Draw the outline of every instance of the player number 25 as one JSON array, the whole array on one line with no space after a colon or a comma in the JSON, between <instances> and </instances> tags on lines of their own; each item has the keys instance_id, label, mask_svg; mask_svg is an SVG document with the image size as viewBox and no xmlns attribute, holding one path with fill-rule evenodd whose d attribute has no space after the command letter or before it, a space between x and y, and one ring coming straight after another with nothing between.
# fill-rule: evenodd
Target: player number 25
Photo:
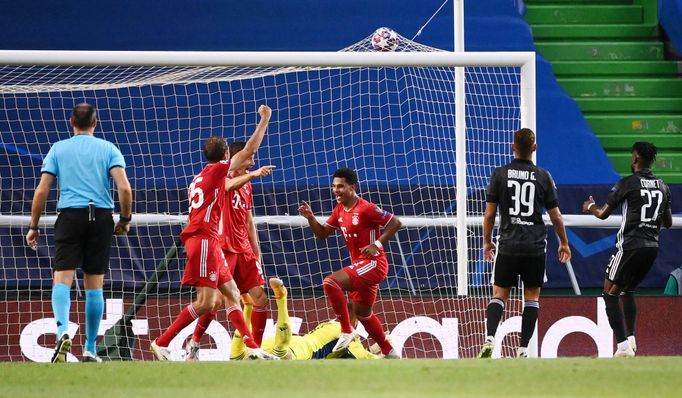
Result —
<instances>
[{"instance_id":1,"label":"player number 25","mask_svg":"<svg viewBox=\"0 0 682 398\"><path fill-rule=\"evenodd\" d=\"M534 210L534 203L535 185L531 182L524 182L522 184L515 180L508 180L507 188L512 188L513 192L511 198L513 205L509 210L509 214L512 216L529 216L533 214Z\"/></svg>"},{"instance_id":2,"label":"player number 25","mask_svg":"<svg viewBox=\"0 0 682 398\"><path fill-rule=\"evenodd\" d=\"M203 180L203 176L197 176L192 182L189 187L190 213L194 209L201 207L204 201L204 193L201 188L196 186L198 184Z\"/></svg>"}]
</instances>

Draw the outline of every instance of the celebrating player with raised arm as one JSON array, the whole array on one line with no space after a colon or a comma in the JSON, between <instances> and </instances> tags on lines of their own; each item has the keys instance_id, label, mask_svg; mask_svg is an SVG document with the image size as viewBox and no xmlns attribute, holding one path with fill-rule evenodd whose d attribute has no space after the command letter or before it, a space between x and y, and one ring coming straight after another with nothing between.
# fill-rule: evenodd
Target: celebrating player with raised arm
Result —
<instances>
[{"instance_id":1,"label":"celebrating player with raised arm","mask_svg":"<svg viewBox=\"0 0 682 398\"><path fill-rule=\"evenodd\" d=\"M227 180L220 227L222 236L221 247L237 287L240 294L250 293L250 299L253 304L251 319L251 332L256 344L260 345L267 320L267 309L268 299L263 288L265 283L260 265L260 253L256 230L251 211L252 199L252 188L250 183L237 186L229 186L233 180L237 180L248 173L249 169L254 166L254 156L261 142L251 142L237 141L228 146L232 165ZM186 347L187 360L198 360L199 343L206 329L215 317L215 312L210 312L199 318L192 338ZM263 108L262 119L257 129L265 129L271 113L270 108Z\"/></svg>"},{"instance_id":2,"label":"celebrating player with raised arm","mask_svg":"<svg viewBox=\"0 0 682 398\"><path fill-rule=\"evenodd\" d=\"M517 357L526 357L528 344L533 334L539 311L539 295L545 279L546 227L542 218L543 209L547 209L551 221L560 240L558 251L560 261L565 263L570 260L571 254L559 206L556 188L549 172L532 163L532 154L536 151L535 134L531 129L523 128L514 133L514 142L512 146L515 158L512 162L493 171L486 194L486 207L484 217L484 256L487 261L495 260L493 280L493 298L487 307L487 337L478 357L487 358L492 356L495 335L512 287L516 285L519 275L523 282L524 290L524 307L522 317L521 340L517 352ZM498 246L495 254L495 246L492 241L492 232L498 207L500 215Z\"/></svg>"},{"instance_id":3,"label":"celebrating player with raised arm","mask_svg":"<svg viewBox=\"0 0 682 398\"><path fill-rule=\"evenodd\" d=\"M646 142L637 142L632 146L631 169L634 174L623 178L616 184L607 198L605 206L600 207L596 205L591 195L583 205L583 211L601 219L607 219L614 209L622 204L622 213L623 221L617 235L616 250L611 257L607 266L602 295L605 303L607 316L618 343L614 357L635 357L636 346L635 335L636 307L634 295L635 290L650 270L657 256L660 226L672 227L671 194L668 186L651 172L650 168L657 154L657 149L653 144Z\"/></svg>"},{"instance_id":4,"label":"celebrating player with raised arm","mask_svg":"<svg viewBox=\"0 0 682 398\"><path fill-rule=\"evenodd\" d=\"M187 254L187 263L181 284L195 286L197 291L197 299L184 309L169 328L151 344L151 349L159 360L169 360L170 352L167 347L175 336L195 319L216 309L219 303L218 288L224 297L229 321L241 332L251 358L274 359L273 356L262 351L253 339L245 322L239 302L239 295L222 252L219 231L221 212L227 187L235 189L256 177L270 174L271 166L264 167L255 172L226 181L227 176L231 168L231 163L228 159L227 142L221 137L210 137L203 148L208 163L199 175L195 177L189 188L189 200L190 204L189 221L180 236L185 246ZM258 147L265 132L265 127L257 128L249 142ZM259 111L262 117L265 113L269 120L270 110L265 106L260 106ZM238 158L234 160L238 165L245 160Z\"/></svg>"},{"instance_id":5,"label":"celebrating player with raised arm","mask_svg":"<svg viewBox=\"0 0 682 398\"><path fill-rule=\"evenodd\" d=\"M223 212L223 226L224 230L223 251L238 288L241 294L249 294L252 303L251 328L253 336L257 343L261 343L267 319L268 300L263 287L265 283L260 262L261 256L256 227L254 222L251 208L253 199L252 187L250 183L238 189L229 190L226 195L226 202ZM249 168L254 165L254 153L245 151L244 155L248 156L244 167L231 171L231 179L247 173ZM244 141L237 141L230 145L230 153L233 157L246 150Z\"/></svg>"},{"instance_id":6,"label":"celebrating player with raised arm","mask_svg":"<svg viewBox=\"0 0 682 398\"><path fill-rule=\"evenodd\" d=\"M386 278L388 271L388 263L383 247L395 234L401 226L400 220L381 208L357 196L356 191L358 180L357 174L349 168L341 168L334 173L332 189L338 203L326 223L320 224L316 219L308 203L302 202L299 208L299 213L306 218L313 233L320 240L326 239L335 229L340 229L350 253L352 264L333 273L324 279L323 286L329 302L341 325L342 332L333 351L345 350L356 335L351 324L344 291L349 291L354 313L369 334L381 348L384 358L400 358L400 354L395 351L386 337L380 319L371 311L375 301L379 284ZM383 225L384 232L377 238L381 231Z\"/></svg>"}]
</instances>

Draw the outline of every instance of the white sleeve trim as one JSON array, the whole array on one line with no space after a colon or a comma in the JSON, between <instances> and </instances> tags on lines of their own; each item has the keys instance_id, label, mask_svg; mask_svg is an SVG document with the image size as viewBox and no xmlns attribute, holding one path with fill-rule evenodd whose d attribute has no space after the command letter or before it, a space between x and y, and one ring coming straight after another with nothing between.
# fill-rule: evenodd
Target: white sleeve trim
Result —
<instances>
[{"instance_id":1,"label":"white sleeve trim","mask_svg":"<svg viewBox=\"0 0 682 398\"><path fill-rule=\"evenodd\" d=\"M393 219L394 215L395 214L391 214L391 217L382 225L380 226L383 227L384 227Z\"/></svg>"}]
</instances>

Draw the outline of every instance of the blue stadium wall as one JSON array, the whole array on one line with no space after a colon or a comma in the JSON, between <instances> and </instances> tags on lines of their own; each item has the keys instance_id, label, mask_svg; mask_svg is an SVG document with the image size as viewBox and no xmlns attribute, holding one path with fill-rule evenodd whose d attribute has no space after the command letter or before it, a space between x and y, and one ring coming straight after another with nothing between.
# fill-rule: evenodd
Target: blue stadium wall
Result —
<instances>
[{"instance_id":1,"label":"blue stadium wall","mask_svg":"<svg viewBox=\"0 0 682 398\"><path fill-rule=\"evenodd\" d=\"M28 5L22 2L0 2L3 34L0 38L0 49L170 50L336 50L362 39L379 26L388 26L410 38L441 4L441 0L408 1L394 0L384 5L353 1L320 2L308 1L240 1L230 2L198 1L190 2L174 0L162 2L119 1L90 7L75 1L56 2L39 0ZM563 213L578 214L580 205L589 193L602 200L618 177L573 100L564 93L556 83L549 63L538 56L537 73L537 126L539 137L538 163L551 171L559 185ZM468 0L466 4L466 47L468 51L528 51L534 49L530 28L521 17L522 2L507 0ZM615 240L615 230L569 229L575 257L573 264L582 287L598 287L603 277L603 270ZM669 231L662 234L662 249L654 270L644 282L645 287L662 287L669 272L680 263L679 250L671 250L682 238L680 231ZM452 49L452 10L448 4L436 17L417 40L425 44L445 49ZM120 257L136 258L131 271L129 265L111 266L124 274L113 278L119 280L143 280L156 265L143 259L162 257L163 253L152 256L131 252ZM34 284L49 285L49 268L42 267L40 276L15 273L5 267L2 281L7 289L25 285L30 278ZM554 239L549 239L548 287L570 287L565 270L557 265ZM16 230L10 241L1 242L2 258L17 258L12 248L22 247L23 232ZM425 268L424 274L416 276L424 286L437 287L448 283L429 275L432 270ZM185 181L166 181L170 188L165 194L171 198L183 195ZM167 247L167 243L136 241L143 235L141 230L138 235L131 238L130 247ZM277 209L277 195L284 195L288 186L283 186L282 191L260 196L271 202L257 208ZM265 264L296 264L300 259L273 256L265 259ZM325 272L336 267L341 259L325 259L319 261L320 271ZM296 272L295 266L288 269L266 269L267 275ZM2 176L10 175L10 161L0 164ZM3 191L2 213L17 211L7 208L7 193ZM164 282L172 286L180 277L171 273ZM301 278L297 283L302 286L314 285L318 282ZM3 142L14 142L4 129L0 131ZM33 191L28 191L20 208L25 209ZM159 201L138 192L137 200ZM322 203L331 195L320 189L319 199ZM681 187L673 187L673 196L682 195ZM50 257L50 249L46 247L40 257ZM292 213L294 209L278 209L279 214ZM30 149L31 153L47 153L44 149ZM29 190L35 185L36 180L26 182ZM315 175L327 175L329 170L319 170ZM131 279L125 272L141 274ZM430 258L422 258L416 261L428 263ZM673 211L680 212L678 200ZM267 245L267 235L260 238ZM420 257L415 251L411 258Z\"/></svg>"},{"instance_id":2,"label":"blue stadium wall","mask_svg":"<svg viewBox=\"0 0 682 398\"><path fill-rule=\"evenodd\" d=\"M682 0L658 0L658 7L659 23L669 38L678 54L682 54Z\"/></svg>"}]
</instances>

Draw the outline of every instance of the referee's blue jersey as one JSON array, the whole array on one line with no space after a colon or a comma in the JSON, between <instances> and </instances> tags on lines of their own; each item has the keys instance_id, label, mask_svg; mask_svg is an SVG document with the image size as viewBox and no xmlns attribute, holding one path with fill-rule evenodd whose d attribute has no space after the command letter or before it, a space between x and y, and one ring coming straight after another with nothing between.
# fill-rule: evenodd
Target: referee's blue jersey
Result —
<instances>
[{"instance_id":1,"label":"referee's blue jersey","mask_svg":"<svg viewBox=\"0 0 682 398\"><path fill-rule=\"evenodd\" d=\"M52 146L43 162L41 173L48 173L57 177L60 194L58 209L73 208L87 208L90 201L94 202L96 208L113 209L114 205L111 191L110 170L114 167L125 167L125 161L119 149L113 144L105 140L86 134L80 134L58 142Z\"/></svg>"}]
</instances>

